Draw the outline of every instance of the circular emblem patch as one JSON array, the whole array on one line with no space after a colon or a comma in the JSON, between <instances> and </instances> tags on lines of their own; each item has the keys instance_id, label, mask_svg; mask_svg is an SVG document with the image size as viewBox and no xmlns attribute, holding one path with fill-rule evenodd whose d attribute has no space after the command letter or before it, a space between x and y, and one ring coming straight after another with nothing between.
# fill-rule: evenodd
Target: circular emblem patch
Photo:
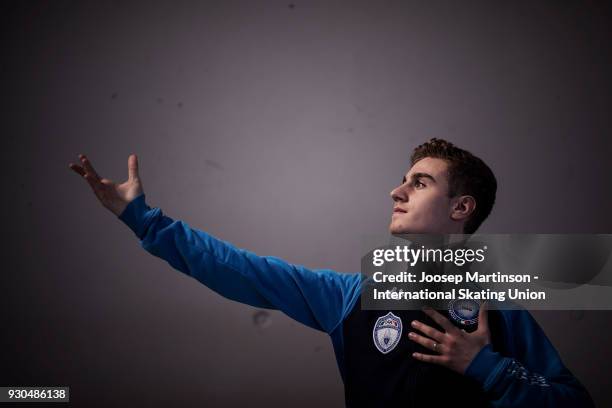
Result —
<instances>
[{"instance_id":1,"label":"circular emblem patch","mask_svg":"<svg viewBox=\"0 0 612 408\"><path fill-rule=\"evenodd\" d=\"M456 322L460 325L465 326L469 326L478 323L478 316L480 307L480 303L474 300L468 299L456 299L449 302L448 312L450 317Z\"/></svg>"}]
</instances>

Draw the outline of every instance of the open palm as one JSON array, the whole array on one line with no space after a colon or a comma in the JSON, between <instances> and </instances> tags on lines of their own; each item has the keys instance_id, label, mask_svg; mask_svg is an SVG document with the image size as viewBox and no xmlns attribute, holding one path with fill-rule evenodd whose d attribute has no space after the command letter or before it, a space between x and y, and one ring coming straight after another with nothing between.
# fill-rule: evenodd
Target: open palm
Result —
<instances>
[{"instance_id":1,"label":"open palm","mask_svg":"<svg viewBox=\"0 0 612 408\"><path fill-rule=\"evenodd\" d=\"M102 205L118 216L122 213L126 206L134 199L143 193L143 186L138 173L138 161L137 157L134 153L128 157L128 179L124 182L120 184L116 183L109 179L100 177L93 167L89 159L84 154L79 154L79 159L82 165L72 163L68 164L70 168L85 179L89 184Z\"/></svg>"}]
</instances>

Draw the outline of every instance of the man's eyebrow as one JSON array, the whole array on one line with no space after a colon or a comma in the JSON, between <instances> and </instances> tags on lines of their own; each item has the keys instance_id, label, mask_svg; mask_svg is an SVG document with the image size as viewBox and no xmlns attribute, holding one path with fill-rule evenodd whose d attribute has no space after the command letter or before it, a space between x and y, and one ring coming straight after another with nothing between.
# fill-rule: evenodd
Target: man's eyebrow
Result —
<instances>
[{"instance_id":1,"label":"man's eyebrow","mask_svg":"<svg viewBox=\"0 0 612 408\"><path fill-rule=\"evenodd\" d=\"M421 172L416 172L418 173L413 173L411 177L413 181L418 179L421 178L427 178L431 180L435 183L436 181L434 177L429 174ZM402 182L403 185L406 181L406 176L404 176Z\"/></svg>"}]
</instances>

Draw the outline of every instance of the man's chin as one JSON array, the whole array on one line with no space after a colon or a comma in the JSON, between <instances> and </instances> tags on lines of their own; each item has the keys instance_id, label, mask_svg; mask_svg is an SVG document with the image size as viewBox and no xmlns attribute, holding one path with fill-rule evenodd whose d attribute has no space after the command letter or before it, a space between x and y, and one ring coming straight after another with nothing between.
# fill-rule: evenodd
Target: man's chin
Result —
<instances>
[{"instance_id":1,"label":"man's chin","mask_svg":"<svg viewBox=\"0 0 612 408\"><path fill-rule=\"evenodd\" d=\"M412 234L418 234L423 232L421 232L416 230L416 229L409 226L398 226L391 223L389 227L389 233L393 235Z\"/></svg>"},{"instance_id":2,"label":"man's chin","mask_svg":"<svg viewBox=\"0 0 612 408\"><path fill-rule=\"evenodd\" d=\"M434 234L434 231L428 230L422 226L408 225L405 224L401 225L395 224L391 222L388 229L391 235L405 235L412 234L416 235L425 234Z\"/></svg>"}]
</instances>

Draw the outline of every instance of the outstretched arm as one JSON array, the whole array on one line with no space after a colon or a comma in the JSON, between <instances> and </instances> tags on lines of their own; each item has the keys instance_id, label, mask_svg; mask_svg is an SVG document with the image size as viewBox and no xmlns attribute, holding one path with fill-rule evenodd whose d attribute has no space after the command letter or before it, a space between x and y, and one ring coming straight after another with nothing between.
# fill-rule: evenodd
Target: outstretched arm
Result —
<instances>
[{"instance_id":1,"label":"outstretched arm","mask_svg":"<svg viewBox=\"0 0 612 408\"><path fill-rule=\"evenodd\" d=\"M341 321L347 310L351 300L359 289L360 274L345 274L326 269L312 270L300 265L294 265L274 256L260 256L254 253L234 246L203 231L192 228L185 222L168 217L158 208L152 208L147 205L138 173L137 157L133 154L129 159L130 178L125 183L118 185L107 179L100 179L86 157L82 156L83 167L70 164L72 169L87 179L102 204L116 215L135 233L144 249L167 262L176 269L192 277L224 297L253 306L281 310L290 317L312 328L331 333Z\"/></svg>"}]
</instances>

